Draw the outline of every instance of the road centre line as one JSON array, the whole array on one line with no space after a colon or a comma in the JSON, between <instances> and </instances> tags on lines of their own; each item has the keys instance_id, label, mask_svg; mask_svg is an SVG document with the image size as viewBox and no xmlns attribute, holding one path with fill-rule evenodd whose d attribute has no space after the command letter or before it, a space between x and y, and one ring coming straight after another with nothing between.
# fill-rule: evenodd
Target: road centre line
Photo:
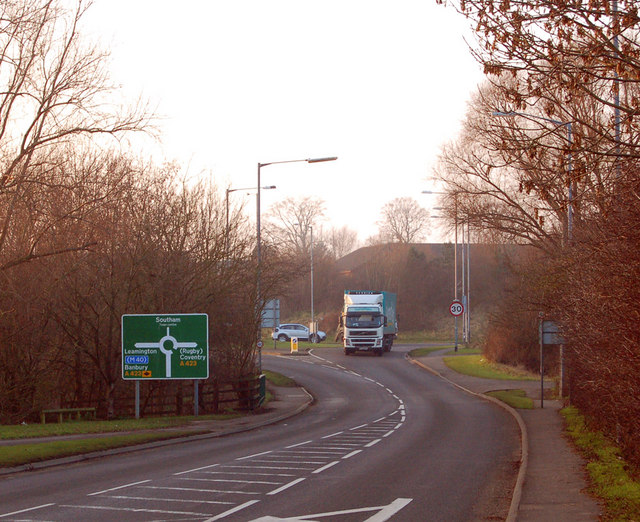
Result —
<instances>
[{"instance_id":1,"label":"road centre line","mask_svg":"<svg viewBox=\"0 0 640 522\"><path fill-rule=\"evenodd\" d=\"M285 449L290 449L294 448L311 443L313 441L311 440L303 442L288 446L285 447Z\"/></svg>"},{"instance_id":2,"label":"road centre line","mask_svg":"<svg viewBox=\"0 0 640 522\"><path fill-rule=\"evenodd\" d=\"M356 455L363 451L361 450L356 450L342 457L343 461L345 459L351 458L351 457Z\"/></svg>"},{"instance_id":3,"label":"road centre line","mask_svg":"<svg viewBox=\"0 0 640 522\"><path fill-rule=\"evenodd\" d=\"M219 514L211 518L205 520L204 522L214 522L238 512L254 504L259 502L259 500L252 500L238 506L229 510Z\"/></svg>"},{"instance_id":4,"label":"road centre line","mask_svg":"<svg viewBox=\"0 0 640 522\"><path fill-rule=\"evenodd\" d=\"M290 488L303 481L307 479L305 477L301 477L279 488L278 488L266 494L269 495L275 495L285 490Z\"/></svg>"},{"instance_id":5,"label":"road centre line","mask_svg":"<svg viewBox=\"0 0 640 522\"><path fill-rule=\"evenodd\" d=\"M352 428L350 428L350 431L356 430L367 426L369 424L363 424Z\"/></svg>"},{"instance_id":6,"label":"road centre line","mask_svg":"<svg viewBox=\"0 0 640 522\"><path fill-rule=\"evenodd\" d=\"M367 447L371 447L380 442L383 439L376 439L364 446Z\"/></svg>"},{"instance_id":7,"label":"road centre line","mask_svg":"<svg viewBox=\"0 0 640 522\"><path fill-rule=\"evenodd\" d=\"M163 490L178 491L200 492L209 493L235 493L231 491L226 491L213 489L193 488L182 487L162 486L142 486L143 488ZM257 495L260 493L240 492L236 492L242 494L253 494Z\"/></svg>"},{"instance_id":8,"label":"road centre line","mask_svg":"<svg viewBox=\"0 0 640 522\"><path fill-rule=\"evenodd\" d=\"M337 449L346 450L354 448L356 448L361 445L359 444L361 443L349 442L339 442L338 445L332 446L331 445L331 449Z\"/></svg>"},{"instance_id":9,"label":"road centre line","mask_svg":"<svg viewBox=\"0 0 640 522\"><path fill-rule=\"evenodd\" d=\"M182 478L181 480L193 481L212 482L227 482L247 484L257 484L276 485L281 484L281 482L265 481L258 481L230 479L219 479L199 478L196 477L192 478Z\"/></svg>"},{"instance_id":10,"label":"road centre line","mask_svg":"<svg viewBox=\"0 0 640 522\"><path fill-rule=\"evenodd\" d=\"M383 435L383 438L385 438L393 434L394 432L395 434L395 430L393 429L389 431Z\"/></svg>"},{"instance_id":11,"label":"road centre line","mask_svg":"<svg viewBox=\"0 0 640 522\"><path fill-rule=\"evenodd\" d=\"M335 451L329 451L322 449L322 451L320 446L317 450L311 449L313 450L295 451L285 451L282 453L290 453L293 455L307 455L311 454L324 455L334 455L339 452Z\"/></svg>"},{"instance_id":12,"label":"road centre line","mask_svg":"<svg viewBox=\"0 0 640 522\"><path fill-rule=\"evenodd\" d=\"M126 496L120 495L106 495L105 498L109 498L126 500L130 499L132 500L155 501L173 502L184 503L200 503L220 505L234 505L236 502L222 501L207 500L197 499L185 499L169 498L147 497Z\"/></svg>"},{"instance_id":13,"label":"road centre line","mask_svg":"<svg viewBox=\"0 0 640 522\"><path fill-rule=\"evenodd\" d=\"M293 465L300 464L323 464L323 461L312 461L290 460L282 461L278 460L255 460L257 461L252 461L257 463L278 464L289 464Z\"/></svg>"},{"instance_id":14,"label":"road centre line","mask_svg":"<svg viewBox=\"0 0 640 522\"><path fill-rule=\"evenodd\" d=\"M213 474L223 474L221 475L233 474L234 476L239 475L259 476L272 477L292 477L296 475L289 473L263 473L249 472L235 471L230 472L221 471L213 472L207 472Z\"/></svg>"},{"instance_id":15,"label":"road centre line","mask_svg":"<svg viewBox=\"0 0 640 522\"><path fill-rule=\"evenodd\" d=\"M267 466L238 466L237 467L247 469L264 469L285 470L289 470L293 471L298 470L303 470L301 471L309 470L309 468L299 467L289 467ZM230 467L235 467L237 466L229 466Z\"/></svg>"},{"instance_id":16,"label":"road centre line","mask_svg":"<svg viewBox=\"0 0 640 522\"><path fill-rule=\"evenodd\" d=\"M47 503L49 504L45 504L33 507L20 510L8 513L2 514L0 514L0 518L2 518L10 516L27 512L48 507L55 505L55 503Z\"/></svg>"},{"instance_id":17,"label":"road centre line","mask_svg":"<svg viewBox=\"0 0 640 522\"><path fill-rule=\"evenodd\" d=\"M324 436L323 435L322 439L326 439L334 437L343 433L344 433L344 431L340 431L330 435Z\"/></svg>"},{"instance_id":18,"label":"road centre line","mask_svg":"<svg viewBox=\"0 0 640 522\"><path fill-rule=\"evenodd\" d=\"M203 470L218 466L220 465L217 463L215 464L201 467L172 474L175 476Z\"/></svg>"},{"instance_id":19,"label":"road centre line","mask_svg":"<svg viewBox=\"0 0 640 522\"><path fill-rule=\"evenodd\" d=\"M237 458L235 460L239 461L248 459L253 458L259 456L261 456L272 453L273 451L274 450L271 450L267 451L251 455L243 457Z\"/></svg>"},{"instance_id":20,"label":"road centre line","mask_svg":"<svg viewBox=\"0 0 640 522\"><path fill-rule=\"evenodd\" d=\"M119 486L88 494L87 496L93 496L113 491L146 483L151 482L150 478L149 480L145 480Z\"/></svg>"},{"instance_id":21,"label":"road centre line","mask_svg":"<svg viewBox=\"0 0 640 522\"><path fill-rule=\"evenodd\" d=\"M333 461L317 469L312 472L313 474L317 474L322 472L334 466L340 462L341 461Z\"/></svg>"},{"instance_id":22,"label":"road centre line","mask_svg":"<svg viewBox=\"0 0 640 522\"><path fill-rule=\"evenodd\" d=\"M140 513L156 513L177 515L200 516L208 516L210 513L175 511L140 508L133 508L109 506L87 505L59 505L63 508L70 508L86 510L86 509L120 511Z\"/></svg>"}]
</instances>

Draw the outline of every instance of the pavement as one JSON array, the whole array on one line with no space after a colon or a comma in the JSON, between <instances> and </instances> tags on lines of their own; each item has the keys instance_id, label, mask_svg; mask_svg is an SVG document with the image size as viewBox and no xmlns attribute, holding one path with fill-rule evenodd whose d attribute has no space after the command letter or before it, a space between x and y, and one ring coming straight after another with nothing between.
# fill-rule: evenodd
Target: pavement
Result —
<instances>
[{"instance_id":1,"label":"pavement","mask_svg":"<svg viewBox=\"0 0 640 522\"><path fill-rule=\"evenodd\" d=\"M486 397L504 408L512 414L520 426L522 442L521 462L508 521L529 522L578 522L599 521L602 510L598 503L586 492L588 485L586 480L585 461L570 443L564 433L564 422L559 412L562 406L561 401L544 398L540 408L541 388L539 381L505 380L484 379L460 374L447 367L442 356L437 353L409 360L469 393ZM528 410L520 409L516 410L497 400L485 395L489 391L506 390L510 389L524 390L529 398L534 399L534 409ZM553 383L545 383L545 388L553 387Z\"/></svg>"},{"instance_id":2,"label":"pavement","mask_svg":"<svg viewBox=\"0 0 640 522\"><path fill-rule=\"evenodd\" d=\"M601 509L597 502L586 493L585 462L565 437L563 430L563 420L559 413L560 401L544 399L544 407L540 408L540 381L512 381L484 379L466 376L449 369L443 362L443 356L436 353L428 356L407 359L425 370L435 374L468 393L482 396L506 409L517 421L521 431L522 447L521 463L507 522L583 522L600 520ZM260 413L252 414L234 419L193 421L187 428L195 431L194 435L129 447L58 459L12 468L0 468L0 476L137 450L143 448L169 445L196 439L226 436L278 422L298 414L308 407L313 401L312 396L301 387L269 387L275 397ZM516 410L497 400L485 395L486 391L523 389L536 405L533 410ZM0 441L0 452L3 445L30 444L52 440L87 438L87 434L23 440L10 440ZM91 435L95 437L115 435L111 433ZM167 429L184 430L185 426Z\"/></svg>"}]
</instances>

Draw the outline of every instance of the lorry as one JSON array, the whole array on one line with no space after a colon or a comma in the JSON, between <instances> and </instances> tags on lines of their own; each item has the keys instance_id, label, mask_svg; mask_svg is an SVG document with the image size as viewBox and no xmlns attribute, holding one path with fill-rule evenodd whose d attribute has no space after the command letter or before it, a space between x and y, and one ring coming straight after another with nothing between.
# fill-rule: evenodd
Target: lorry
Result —
<instances>
[{"instance_id":1,"label":"lorry","mask_svg":"<svg viewBox=\"0 0 640 522\"><path fill-rule=\"evenodd\" d=\"M344 290L344 306L341 314L339 327L342 335L345 356L360 351L370 351L380 356L385 352L390 351L398 332L396 308L397 304L397 297L395 293L383 291L361 290Z\"/></svg>"}]
</instances>

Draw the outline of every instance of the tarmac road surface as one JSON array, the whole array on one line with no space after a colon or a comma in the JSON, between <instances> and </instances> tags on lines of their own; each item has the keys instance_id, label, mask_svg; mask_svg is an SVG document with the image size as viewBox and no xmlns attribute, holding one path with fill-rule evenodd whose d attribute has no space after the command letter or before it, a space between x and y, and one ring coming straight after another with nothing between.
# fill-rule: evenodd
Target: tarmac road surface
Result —
<instances>
[{"instance_id":1,"label":"tarmac road surface","mask_svg":"<svg viewBox=\"0 0 640 522\"><path fill-rule=\"evenodd\" d=\"M299 415L273 425L227 437L208 438L9 476L0 481L0 520L225 520L229 521L308 520L354 521L376 520L435 521L506 519L520 456L519 430L514 419L498 406L469 395L404 360L404 354L393 351L381 357L362 355L344 357L340 350L323 348L317 356L283 357L263 356L263 366L294 378L314 395L315 403Z\"/></svg>"}]
</instances>

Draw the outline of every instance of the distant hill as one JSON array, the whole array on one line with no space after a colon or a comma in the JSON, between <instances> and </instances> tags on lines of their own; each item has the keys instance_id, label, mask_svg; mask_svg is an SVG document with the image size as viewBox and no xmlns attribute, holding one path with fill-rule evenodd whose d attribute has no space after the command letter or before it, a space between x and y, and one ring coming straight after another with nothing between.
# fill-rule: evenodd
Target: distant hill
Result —
<instances>
[{"instance_id":1,"label":"distant hill","mask_svg":"<svg viewBox=\"0 0 640 522\"><path fill-rule=\"evenodd\" d=\"M336 268L342 272L348 272L353 271L369 263L383 255L392 255L396 257L400 255L405 254L412 248L418 252L425 255L427 261L443 256L446 248L453 250L453 243L411 243L407 244L399 243L387 243L383 244L370 246L360 248L350 253L336 261ZM471 248L475 248L474 244Z\"/></svg>"}]
</instances>

